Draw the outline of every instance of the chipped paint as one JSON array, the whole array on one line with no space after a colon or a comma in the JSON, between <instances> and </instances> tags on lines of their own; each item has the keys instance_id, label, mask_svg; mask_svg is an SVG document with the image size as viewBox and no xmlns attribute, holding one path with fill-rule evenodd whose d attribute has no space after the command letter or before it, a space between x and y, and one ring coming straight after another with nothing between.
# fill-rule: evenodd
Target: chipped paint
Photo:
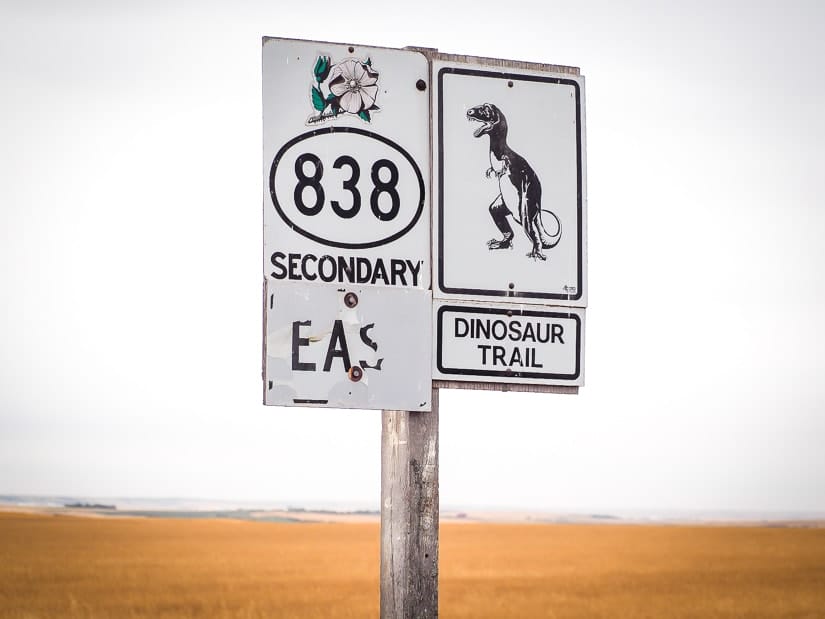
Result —
<instances>
[{"instance_id":1,"label":"chipped paint","mask_svg":"<svg viewBox=\"0 0 825 619\"><path fill-rule=\"evenodd\" d=\"M414 288L390 289L375 287L336 288L314 284L288 284L267 280L267 288L266 325L264 382L265 404L287 406L321 406L343 408L412 410L428 411L430 407L431 379L431 323L430 319L431 293ZM354 365L363 369L360 381L351 380L349 371ZM349 292L358 295L358 303L349 308L343 299Z\"/></svg>"}]
</instances>

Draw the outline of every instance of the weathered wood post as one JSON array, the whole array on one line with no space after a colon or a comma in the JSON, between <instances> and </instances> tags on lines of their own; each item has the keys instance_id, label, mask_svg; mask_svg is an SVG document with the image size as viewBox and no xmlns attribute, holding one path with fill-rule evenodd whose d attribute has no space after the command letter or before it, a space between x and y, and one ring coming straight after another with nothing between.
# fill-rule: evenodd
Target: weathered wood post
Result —
<instances>
[{"instance_id":1,"label":"weathered wood post","mask_svg":"<svg viewBox=\"0 0 825 619\"><path fill-rule=\"evenodd\" d=\"M426 619L438 617L439 485L439 446L438 442L439 412L438 388L432 388L432 412L382 410L381 477L381 542L380 613L381 619Z\"/></svg>"}]
</instances>

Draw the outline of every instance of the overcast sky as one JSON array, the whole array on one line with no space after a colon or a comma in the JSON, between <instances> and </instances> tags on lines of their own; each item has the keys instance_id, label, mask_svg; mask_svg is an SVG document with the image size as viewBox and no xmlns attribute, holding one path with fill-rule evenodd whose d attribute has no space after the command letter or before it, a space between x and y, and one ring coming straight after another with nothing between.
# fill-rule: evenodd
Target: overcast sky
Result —
<instances>
[{"instance_id":1,"label":"overcast sky","mask_svg":"<svg viewBox=\"0 0 825 619\"><path fill-rule=\"evenodd\" d=\"M261 402L261 35L399 47L416 44L450 52L579 66L586 77L589 276L585 365L587 383L578 396L441 391L441 505L528 507L555 510L732 510L825 511L825 208L825 119L825 6L820 2L421 2L404 5L252 2L225 5L188 2L5 2L0 8L0 317L0 493L213 498L378 505L380 486L380 412L262 407Z\"/></svg>"}]
</instances>

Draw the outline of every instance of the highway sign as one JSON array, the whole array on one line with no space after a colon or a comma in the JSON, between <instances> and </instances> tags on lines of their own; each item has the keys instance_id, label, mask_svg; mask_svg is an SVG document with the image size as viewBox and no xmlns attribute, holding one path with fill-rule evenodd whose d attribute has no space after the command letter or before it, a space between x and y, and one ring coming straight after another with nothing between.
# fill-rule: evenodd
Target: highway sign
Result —
<instances>
[{"instance_id":1,"label":"highway sign","mask_svg":"<svg viewBox=\"0 0 825 619\"><path fill-rule=\"evenodd\" d=\"M434 350L433 375L435 379L469 381L555 385L582 385L584 380L583 365L584 310L579 308L539 307L529 304L491 303L475 303L435 300L432 308L436 343Z\"/></svg>"},{"instance_id":2,"label":"highway sign","mask_svg":"<svg viewBox=\"0 0 825 619\"><path fill-rule=\"evenodd\" d=\"M438 60L434 62L434 111L436 190L436 212L433 245L437 269L433 290L436 298L476 299L504 297L518 302L586 307L586 192L584 102L584 78L576 74L566 74L498 65Z\"/></svg>"},{"instance_id":3,"label":"highway sign","mask_svg":"<svg viewBox=\"0 0 825 619\"><path fill-rule=\"evenodd\" d=\"M268 280L266 289L264 387L264 403L268 405L431 411L431 291L412 288L371 287L335 287L321 284L279 283Z\"/></svg>"},{"instance_id":4,"label":"highway sign","mask_svg":"<svg viewBox=\"0 0 825 619\"><path fill-rule=\"evenodd\" d=\"M426 56L413 51L296 40L265 38L263 44L264 276L275 281L327 283L337 286L368 285L428 289L430 285L429 120L429 71Z\"/></svg>"}]
</instances>

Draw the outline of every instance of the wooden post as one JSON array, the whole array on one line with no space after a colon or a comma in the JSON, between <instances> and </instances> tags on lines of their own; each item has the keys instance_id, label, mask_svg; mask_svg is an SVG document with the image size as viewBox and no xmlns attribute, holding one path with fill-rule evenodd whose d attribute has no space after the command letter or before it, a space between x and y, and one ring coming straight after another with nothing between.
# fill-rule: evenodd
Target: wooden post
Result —
<instances>
[{"instance_id":1,"label":"wooden post","mask_svg":"<svg viewBox=\"0 0 825 619\"><path fill-rule=\"evenodd\" d=\"M432 412L392 411L382 410L381 477L381 540L380 619L429 619L438 617L438 534L439 530L438 433L438 388L432 388Z\"/></svg>"}]
</instances>

